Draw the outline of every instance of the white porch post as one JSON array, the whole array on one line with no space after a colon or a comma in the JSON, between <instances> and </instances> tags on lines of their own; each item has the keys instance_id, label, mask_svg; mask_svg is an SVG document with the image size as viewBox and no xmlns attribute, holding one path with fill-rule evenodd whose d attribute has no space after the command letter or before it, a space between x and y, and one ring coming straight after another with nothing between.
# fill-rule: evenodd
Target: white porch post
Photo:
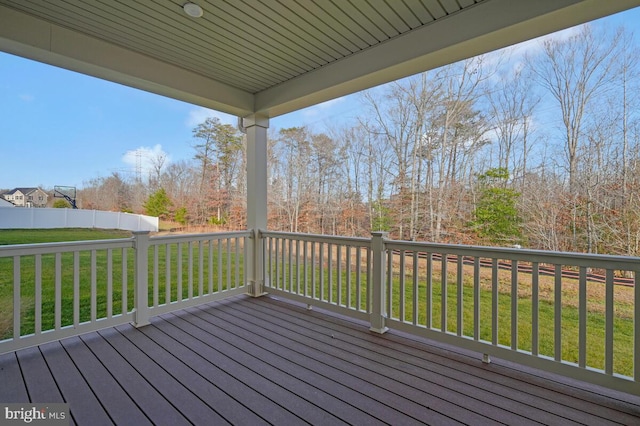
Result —
<instances>
[{"instance_id":1,"label":"white porch post","mask_svg":"<svg viewBox=\"0 0 640 426\"><path fill-rule=\"evenodd\" d=\"M149 319L148 296L148 260L149 238L149 231L134 231L135 266L134 264L135 276L134 283L135 287L134 296L134 323L135 327L141 327L150 324Z\"/></svg>"},{"instance_id":2,"label":"white porch post","mask_svg":"<svg viewBox=\"0 0 640 426\"><path fill-rule=\"evenodd\" d=\"M267 278L263 276L263 266L261 236L259 231L266 229L267 225L267 132L269 121L267 116L254 115L243 118L243 126L246 130L247 145L246 149L247 153L247 227L254 232L248 251L249 259L245 262L246 274L250 288L249 293L255 297L264 294L264 283Z\"/></svg>"},{"instance_id":3,"label":"white porch post","mask_svg":"<svg viewBox=\"0 0 640 426\"><path fill-rule=\"evenodd\" d=\"M382 334L389 330L386 325L385 290L386 277L385 268L386 262L385 249L385 240L388 235L388 232L372 232L373 271L372 282L372 290L370 322L370 331Z\"/></svg>"}]
</instances>

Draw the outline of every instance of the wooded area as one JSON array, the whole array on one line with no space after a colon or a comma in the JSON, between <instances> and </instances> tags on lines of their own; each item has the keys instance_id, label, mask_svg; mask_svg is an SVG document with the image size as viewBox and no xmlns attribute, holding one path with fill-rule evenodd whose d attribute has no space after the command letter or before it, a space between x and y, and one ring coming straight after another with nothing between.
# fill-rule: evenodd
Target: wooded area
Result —
<instances>
[{"instance_id":1,"label":"wooded area","mask_svg":"<svg viewBox=\"0 0 640 426\"><path fill-rule=\"evenodd\" d=\"M368 237L372 230L386 230L396 239L507 246L516 245L539 249L635 255L640 253L640 115L638 52L634 36L624 28L613 30L594 23L550 37L521 55L508 50L456 63L358 94L360 114L351 125L329 128L321 132L305 127L271 129L269 141L269 228L275 230ZM211 117L193 130L193 161L168 163L162 154L152 159L153 169L147 178L128 179L117 173L87 182L78 195L81 208L133 211L155 215L183 224L217 224L233 229L245 228L245 160L243 134Z\"/></svg>"}]
</instances>

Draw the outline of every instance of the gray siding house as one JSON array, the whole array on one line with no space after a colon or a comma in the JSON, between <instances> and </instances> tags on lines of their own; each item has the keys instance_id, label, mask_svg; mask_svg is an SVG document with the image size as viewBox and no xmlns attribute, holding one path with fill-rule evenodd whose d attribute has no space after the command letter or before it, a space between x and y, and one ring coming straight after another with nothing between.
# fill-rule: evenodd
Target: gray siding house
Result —
<instances>
[{"instance_id":1,"label":"gray siding house","mask_svg":"<svg viewBox=\"0 0 640 426\"><path fill-rule=\"evenodd\" d=\"M19 207L46 207L48 199L48 196L46 192L38 188L15 188L0 194L3 199Z\"/></svg>"}]
</instances>

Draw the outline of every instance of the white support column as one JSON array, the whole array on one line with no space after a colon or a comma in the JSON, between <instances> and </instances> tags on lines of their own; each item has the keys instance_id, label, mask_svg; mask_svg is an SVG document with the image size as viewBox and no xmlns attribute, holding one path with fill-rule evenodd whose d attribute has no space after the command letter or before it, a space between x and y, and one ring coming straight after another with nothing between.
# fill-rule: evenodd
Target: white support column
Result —
<instances>
[{"instance_id":1,"label":"white support column","mask_svg":"<svg viewBox=\"0 0 640 426\"><path fill-rule=\"evenodd\" d=\"M148 260L149 238L149 231L133 231L134 238L135 260L134 270L135 272L134 287L134 326L139 327L150 324L149 319L148 296Z\"/></svg>"},{"instance_id":2,"label":"white support column","mask_svg":"<svg viewBox=\"0 0 640 426\"><path fill-rule=\"evenodd\" d=\"M389 330L386 325L385 292L386 275L385 271L386 261L385 250L385 240L388 235L388 232L372 232L373 272L373 276L371 281L373 288L371 303L370 325L370 331L382 334Z\"/></svg>"},{"instance_id":3,"label":"white support column","mask_svg":"<svg viewBox=\"0 0 640 426\"><path fill-rule=\"evenodd\" d=\"M269 117L255 115L243 118L242 125L246 130L247 148L247 228L253 231L253 237L248 252L249 260L245 262L246 274L250 288L250 294L256 298L264 293L264 285L267 278L263 276L262 242L259 231L267 229L267 131L269 123Z\"/></svg>"}]
</instances>

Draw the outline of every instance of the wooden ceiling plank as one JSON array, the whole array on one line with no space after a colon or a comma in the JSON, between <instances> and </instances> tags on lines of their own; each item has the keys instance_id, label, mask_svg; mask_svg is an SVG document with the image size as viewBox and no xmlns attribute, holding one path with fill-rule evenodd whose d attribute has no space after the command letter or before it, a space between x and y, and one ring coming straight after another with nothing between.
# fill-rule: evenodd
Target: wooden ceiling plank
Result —
<instances>
[{"instance_id":1,"label":"wooden ceiling plank","mask_svg":"<svg viewBox=\"0 0 640 426\"><path fill-rule=\"evenodd\" d=\"M326 34L311 23L310 21L316 21L311 17L305 17L304 12L293 0L267 0L268 7L281 17L275 22L279 22L281 27L290 27L295 29L295 31L300 31L299 37L307 40L312 43L317 43L321 49L332 56L331 62L350 54L348 49L328 38ZM299 16L301 12L303 16Z\"/></svg>"},{"instance_id":2,"label":"wooden ceiling plank","mask_svg":"<svg viewBox=\"0 0 640 426\"><path fill-rule=\"evenodd\" d=\"M125 47L131 44L132 36L135 42L147 47L143 49L137 49L142 53L162 58L171 63L183 66L187 63L199 65L190 68L209 77L212 71L217 76L228 74L235 76L233 80L224 81L228 83L235 80L235 85L241 86L244 79L248 80L253 88L267 87L281 81L275 77L278 73L273 73L274 77L269 78L267 74L251 73L238 70L238 65L231 65L218 62L207 61L199 55L187 54L185 50L178 46L174 49L168 49L167 45L157 44L146 35L139 32L134 32L129 39L123 35L133 30L129 27L120 25L115 32L112 25L108 25L106 20L95 10L87 11L75 8L73 4L67 3L68 10L74 14L75 27L86 33L95 35ZM64 23L68 18L65 14L54 18ZM261 75L264 81L260 82L254 76ZM178 56L172 57L169 52L173 52ZM42 10L47 10L48 5L44 5ZM102 28L105 25L107 29Z\"/></svg>"},{"instance_id":3,"label":"wooden ceiling plank","mask_svg":"<svg viewBox=\"0 0 640 426\"><path fill-rule=\"evenodd\" d=\"M424 5L432 16L437 20L447 15L446 11L441 5L438 0L422 0Z\"/></svg>"},{"instance_id":4,"label":"wooden ceiling plank","mask_svg":"<svg viewBox=\"0 0 640 426\"><path fill-rule=\"evenodd\" d=\"M458 4L456 0L439 0L440 3L445 10L446 10L447 14L451 14L457 12L462 9L461 8L459 4Z\"/></svg>"},{"instance_id":5,"label":"wooden ceiling plank","mask_svg":"<svg viewBox=\"0 0 640 426\"><path fill-rule=\"evenodd\" d=\"M373 7L367 1L363 0L351 0L355 7L357 7L360 11L360 13L364 15L379 28L383 31L386 36L387 40L396 36L399 34L398 30Z\"/></svg>"},{"instance_id":6,"label":"wooden ceiling plank","mask_svg":"<svg viewBox=\"0 0 640 426\"><path fill-rule=\"evenodd\" d=\"M319 4L302 0L299 3L301 9L296 9L302 14L307 15L306 19L326 34L325 36L345 47L349 53L357 52L369 46L366 42L356 35L338 19L334 15L330 13L326 6L332 4L329 2L323 3L321 8Z\"/></svg>"},{"instance_id":7,"label":"wooden ceiling plank","mask_svg":"<svg viewBox=\"0 0 640 426\"><path fill-rule=\"evenodd\" d=\"M221 49L224 45L224 54L231 63L237 61L246 67L249 63L246 57L236 55L240 45L249 52L253 63L257 60L261 62L271 62L275 72L288 74L287 78L313 68L313 66L302 67L293 60L284 62L282 58L270 53L271 46L258 39L249 41L242 38L232 40L222 31L216 33L211 31L208 25L202 24L208 21L198 21L187 17L180 9L179 13L168 12L175 16L168 15L164 12L167 8L155 10L147 8L135 2L125 4L126 9L120 11L125 14L133 14L137 22L152 19L151 26L154 22L163 24L163 31L159 33L159 37L163 36L162 32L166 31L176 38L188 41L187 45L196 44L206 51ZM107 7L112 7L110 0ZM144 27L150 30L149 24ZM219 28L214 23L213 28ZM146 10L139 10L142 6ZM176 15L179 19L173 19ZM258 65L256 69L262 69Z\"/></svg>"},{"instance_id":8,"label":"wooden ceiling plank","mask_svg":"<svg viewBox=\"0 0 640 426\"><path fill-rule=\"evenodd\" d=\"M350 1L344 0L340 0L336 2L336 6L342 10L344 14L352 18L366 32L372 36L368 40L370 45L373 45L384 40L388 39L387 34L383 31L367 16L358 8L353 5Z\"/></svg>"},{"instance_id":9,"label":"wooden ceiling plank","mask_svg":"<svg viewBox=\"0 0 640 426\"><path fill-rule=\"evenodd\" d=\"M397 2L393 2L394 11L402 20L408 27L408 29L412 29L421 26L423 23L416 15L411 8L402 1Z\"/></svg>"},{"instance_id":10,"label":"wooden ceiling plank","mask_svg":"<svg viewBox=\"0 0 640 426\"><path fill-rule=\"evenodd\" d=\"M433 21L435 19L421 0L404 0L407 5L422 24L426 24Z\"/></svg>"},{"instance_id":11,"label":"wooden ceiling plank","mask_svg":"<svg viewBox=\"0 0 640 426\"><path fill-rule=\"evenodd\" d=\"M219 28L246 40L243 45L248 48L252 45L259 49L258 54L271 56L273 61L290 63L294 67L300 67L307 71L323 65L327 63L325 57L315 49L308 49L291 42L292 38L287 38L273 28L274 26L267 17L257 17L250 13L251 8L237 8L238 3L217 2L211 5L211 13L205 16L213 28Z\"/></svg>"}]
</instances>

